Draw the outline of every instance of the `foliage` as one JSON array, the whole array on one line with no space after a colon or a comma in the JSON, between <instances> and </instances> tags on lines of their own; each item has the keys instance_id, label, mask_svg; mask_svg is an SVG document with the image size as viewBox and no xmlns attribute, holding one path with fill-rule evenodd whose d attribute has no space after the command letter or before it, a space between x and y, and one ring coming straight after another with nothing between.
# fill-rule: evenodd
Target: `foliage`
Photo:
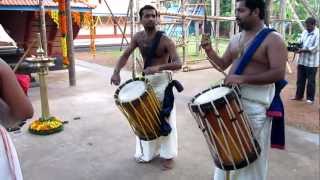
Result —
<instances>
[{"instance_id":1,"label":"foliage","mask_svg":"<svg viewBox=\"0 0 320 180\"><path fill-rule=\"evenodd\" d=\"M286 19L289 20L294 20L294 16L292 11L291 11L289 7L289 3L293 6L300 20L300 21L304 21L306 18L310 16L307 11L303 4L300 2L303 0L286 0ZM286 38L288 38L288 40L296 40L301 32L301 30L297 23L292 21L293 22L289 21L286 25L287 29L286 30ZM231 16L231 1L233 0L220 0L220 15L223 16ZM320 9L320 5L319 0L304 0L308 2L309 8L316 12L318 16L317 16L319 19ZM280 9L280 0L272 0L272 8L271 6L272 12L272 16L275 17L279 17ZM185 0L185 3L196 3L205 2L207 5L207 11L208 15L211 15L211 3L215 2L215 0ZM230 28L230 22L221 22L220 25L220 34L223 36L228 36L228 32ZM176 4L176 5L180 5L181 0L173 0L169 2ZM291 27L290 34L289 33L289 23L292 23Z\"/></svg>"}]
</instances>

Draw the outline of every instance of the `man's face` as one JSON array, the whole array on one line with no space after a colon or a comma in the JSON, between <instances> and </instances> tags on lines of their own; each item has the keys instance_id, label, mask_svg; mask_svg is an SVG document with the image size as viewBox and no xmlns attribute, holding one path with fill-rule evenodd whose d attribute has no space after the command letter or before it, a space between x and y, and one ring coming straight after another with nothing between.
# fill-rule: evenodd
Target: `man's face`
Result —
<instances>
[{"instance_id":1,"label":"man's face","mask_svg":"<svg viewBox=\"0 0 320 180\"><path fill-rule=\"evenodd\" d=\"M251 28L252 14L253 13L250 9L245 6L245 1L238 1L236 4L236 11L235 13L236 17L236 21L238 25L241 29L248 30Z\"/></svg>"},{"instance_id":2,"label":"man's face","mask_svg":"<svg viewBox=\"0 0 320 180\"><path fill-rule=\"evenodd\" d=\"M313 31L315 28L315 24L309 23L311 22L306 22L305 25L306 29L309 33Z\"/></svg>"},{"instance_id":3,"label":"man's face","mask_svg":"<svg viewBox=\"0 0 320 180\"><path fill-rule=\"evenodd\" d=\"M155 28L157 21L156 11L152 9L147 9L143 10L143 15L141 19L141 22L144 27L144 28L148 29Z\"/></svg>"}]
</instances>

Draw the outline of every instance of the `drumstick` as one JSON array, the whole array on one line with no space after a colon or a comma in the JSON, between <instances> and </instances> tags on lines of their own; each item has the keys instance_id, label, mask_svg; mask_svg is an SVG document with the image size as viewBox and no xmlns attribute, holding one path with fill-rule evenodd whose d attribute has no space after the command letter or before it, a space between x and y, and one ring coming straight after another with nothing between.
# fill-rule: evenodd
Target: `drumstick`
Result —
<instances>
[{"instance_id":1,"label":"drumstick","mask_svg":"<svg viewBox=\"0 0 320 180\"><path fill-rule=\"evenodd\" d=\"M16 72L18 68L25 58L35 43L36 42L36 38L35 41L34 39L28 48L23 55L19 60L15 66L13 70L15 72Z\"/></svg>"},{"instance_id":2,"label":"drumstick","mask_svg":"<svg viewBox=\"0 0 320 180\"><path fill-rule=\"evenodd\" d=\"M206 5L204 7L204 17L203 28L203 32L204 32L202 36L208 36L206 37L210 38L209 32L210 34L211 29L209 29L207 21L207 18ZM226 78L227 75L215 62L208 57L209 62L213 65L213 67L223 74Z\"/></svg>"},{"instance_id":3,"label":"drumstick","mask_svg":"<svg viewBox=\"0 0 320 180\"><path fill-rule=\"evenodd\" d=\"M215 62L208 57L209 62L213 65L211 66L215 66L213 67L218 70L218 71L224 75L225 78L227 75Z\"/></svg>"}]
</instances>

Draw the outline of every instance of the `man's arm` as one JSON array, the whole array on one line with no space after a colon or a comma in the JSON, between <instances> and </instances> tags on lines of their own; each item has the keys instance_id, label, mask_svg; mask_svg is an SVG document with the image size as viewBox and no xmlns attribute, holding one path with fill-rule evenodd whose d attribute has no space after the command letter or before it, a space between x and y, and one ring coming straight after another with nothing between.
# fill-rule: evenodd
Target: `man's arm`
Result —
<instances>
[{"instance_id":1,"label":"man's arm","mask_svg":"<svg viewBox=\"0 0 320 180\"><path fill-rule=\"evenodd\" d=\"M121 81L120 74L120 70L124 67L127 62L129 57L136 47L138 46L137 43L138 34L136 34L131 40L128 47L126 48L124 52L118 60L118 61L114 69L114 71L110 81L111 81L111 84L119 85Z\"/></svg>"},{"instance_id":2,"label":"man's arm","mask_svg":"<svg viewBox=\"0 0 320 180\"><path fill-rule=\"evenodd\" d=\"M124 67L127 62L129 57L134 50L137 46L137 42L136 41L137 37L136 36L138 35L135 35L132 39L128 46L118 60L118 61L114 69L114 73L119 73L122 68Z\"/></svg>"},{"instance_id":3,"label":"man's arm","mask_svg":"<svg viewBox=\"0 0 320 180\"><path fill-rule=\"evenodd\" d=\"M215 68L219 70L220 69L224 71L225 70L230 66L232 62L231 48L231 44L230 42L223 56L221 58L213 49L211 43L210 36L206 35L203 35L201 41L201 45L203 49L204 49L209 59L209 61L213 66ZM215 66L217 65L218 67Z\"/></svg>"},{"instance_id":4,"label":"man's arm","mask_svg":"<svg viewBox=\"0 0 320 180\"><path fill-rule=\"evenodd\" d=\"M166 46L169 56L171 60L171 62L165 64L159 65L159 71L166 70L177 70L181 69L182 65L181 61L177 53L175 44L172 40L165 36Z\"/></svg>"},{"instance_id":5,"label":"man's arm","mask_svg":"<svg viewBox=\"0 0 320 180\"><path fill-rule=\"evenodd\" d=\"M8 107L9 112L9 116L18 123L25 119L30 118L33 116L33 109L32 105L30 101L23 91L16 79L15 75L11 69L4 61L0 60L0 97L3 101ZM15 122L10 122L13 123Z\"/></svg>"},{"instance_id":6,"label":"man's arm","mask_svg":"<svg viewBox=\"0 0 320 180\"><path fill-rule=\"evenodd\" d=\"M279 34L275 34L273 33L271 34L270 35L270 39L268 39L267 46L267 53L267 57L269 60L269 70L261 73L260 74L250 75L231 75L227 77L225 83L228 84L241 84L245 83L248 84L257 84L255 85L268 84L273 83L279 80L281 80L285 78L285 71L287 56L287 49L285 44L283 40Z\"/></svg>"}]
</instances>

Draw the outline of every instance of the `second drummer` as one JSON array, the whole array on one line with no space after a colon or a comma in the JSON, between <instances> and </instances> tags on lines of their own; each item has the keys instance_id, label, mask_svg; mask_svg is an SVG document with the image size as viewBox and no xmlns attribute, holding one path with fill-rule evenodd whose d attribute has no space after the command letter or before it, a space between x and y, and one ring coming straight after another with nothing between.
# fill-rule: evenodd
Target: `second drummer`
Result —
<instances>
[{"instance_id":1,"label":"second drummer","mask_svg":"<svg viewBox=\"0 0 320 180\"><path fill-rule=\"evenodd\" d=\"M261 153L259 158L253 163L242 169L230 172L230 179L245 180L267 180L268 160L268 149L270 141L270 136L271 118L272 114L267 114L267 110L272 109L272 102L280 102L280 92L285 83L284 79L285 75L285 66L287 59L287 52L285 44L280 34L266 27L264 23L265 13L265 2L262 0L236 0L236 21L242 31L234 36L231 40L222 58L213 49L210 40L207 36L203 36L201 43L202 47L205 51L211 63L218 69L224 70L231 66L229 73L225 79L225 84L230 85L239 85L244 109L247 114L255 136L261 148ZM214 174L214 180L224 180L227 173L217 168Z\"/></svg>"},{"instance_id":2,"label":"second drummer","mask_svg":"<svg viewBox=\"0 0 320 180\"><path fill-rule=\"evenodd\" d=\"M133 37L129 45L122 55L119 59L117 65L115 66L113 74L111 78L111 84L119 85L121 81L120 75L120 71L127 62L130 55L134 50L134 49L138 47L143 58L144 64L143 72L146 76L146 78L150 80L151 84L155 90L160 101L163 101L165 88L169 81L169 76L161 74L161 71L168 70L180 70L182 65L180 60L176 51L175 43L160 31L157 31L156 26L158 19L158 14L156 9L152 6L146 5L139 10L140 21L144 28L144 30L136 33ZM172 109L170 117L167 120L172 129L170 134L168 136L164 136L152 141L143 141L137 138L136 143L136 147L135 160L138 162L148 162L158 155L163 159L162 167L164 170L173 168L173 160L177 155L178 146L177 143L177 136L176 125L175 108Z\"/></svg>"}]
</instances>

